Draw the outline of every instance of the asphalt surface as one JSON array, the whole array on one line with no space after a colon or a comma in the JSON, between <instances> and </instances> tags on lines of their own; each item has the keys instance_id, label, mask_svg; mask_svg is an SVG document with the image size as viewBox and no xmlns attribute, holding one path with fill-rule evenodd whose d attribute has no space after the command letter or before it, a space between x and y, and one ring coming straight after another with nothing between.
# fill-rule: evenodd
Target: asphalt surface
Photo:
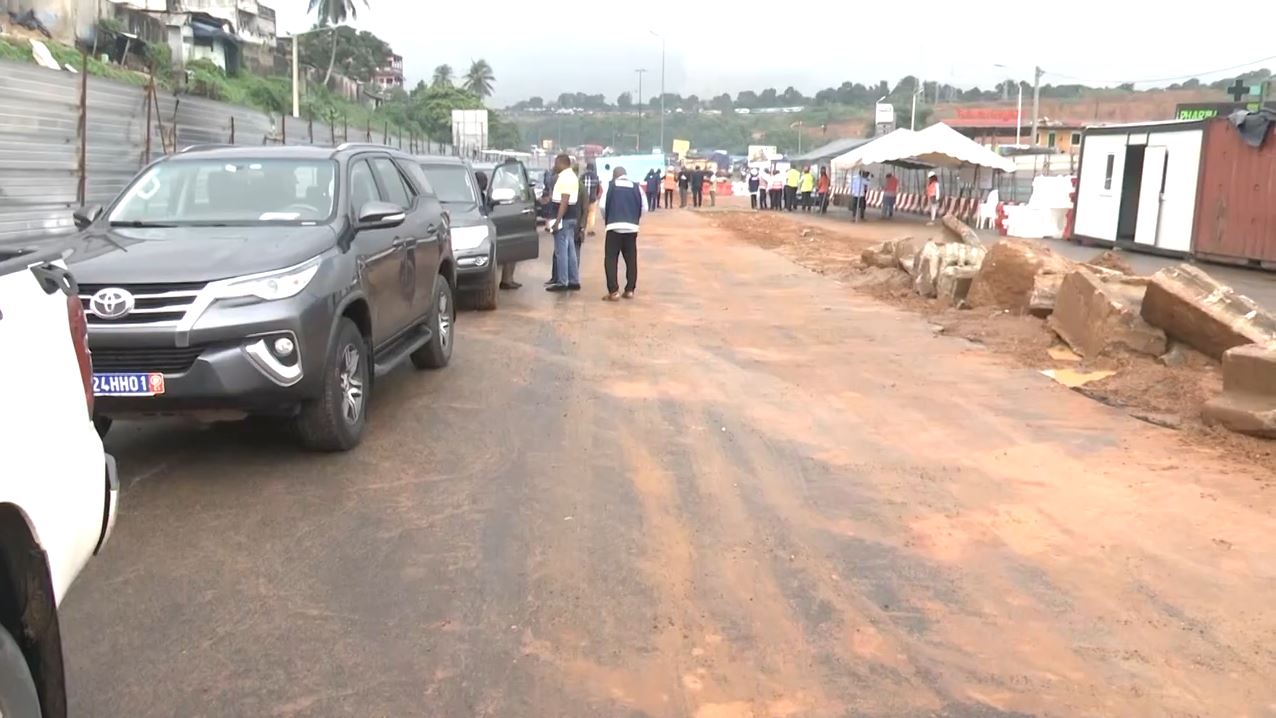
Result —
<instances>
[{"instance_id":1,"label":"asphalt surface","mask_svg":"<svg viewBox=\"0 0 1276 718\"><path fill-rule=\"evenodd\" d=\"M1176 443L1173 433L1143 424L990 356L978 345L932 334L922 319L879 304L773 254L723 234L690 212L667 212L644 220L638 300L601 303L601 236L584 247L586 291L567 297L544 293L549 244L496 313L462 313L453 364L441 372L398 371L375 387L369 435L360 449L343 455L306 455L279 432L251 425L203 429L175 422L121 424L107 442L122 466L124 490L116 535L64 599L62 617L73 716L590 716L730 718L786 716L1265 715L1276 711L1270 679L1276 672L1276 543L1269 478Z\"/></svg>"}]
</instances>

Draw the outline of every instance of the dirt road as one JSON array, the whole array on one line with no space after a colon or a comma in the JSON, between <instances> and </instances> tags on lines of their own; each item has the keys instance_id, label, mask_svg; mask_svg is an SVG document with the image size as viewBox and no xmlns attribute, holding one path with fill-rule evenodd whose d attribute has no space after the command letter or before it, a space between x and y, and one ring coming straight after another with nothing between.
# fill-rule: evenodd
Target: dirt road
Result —
<instances>
[{"instance_id":1,"label":"dirt road","mask_svg":"<svg viewBox=\"0 0 1276 718\"><path fill-rule=\"evenodd\" d=\"M369 440L356 452L338 456L303 455L275 434L246 428L204 431L173 424L124 426L109 442L124 468L123 514L115 538L64 602L64 630L75 716L623 716L729 718L786 716L1269 715L1276 711L1276 532L1272 532L1273 478L1175 443L1171 434L1076 395L959 339L934 336L923 319L880 304L757 246L741 242L691 212L668 212L644 220L639 300L601 303L601 237L585 245L586 292L558 297L538 290L548 262L522 272L527 285L494 314L462 314L455 364L442 374L396 373L377 388Z\"/></svg>"}]
</instances>

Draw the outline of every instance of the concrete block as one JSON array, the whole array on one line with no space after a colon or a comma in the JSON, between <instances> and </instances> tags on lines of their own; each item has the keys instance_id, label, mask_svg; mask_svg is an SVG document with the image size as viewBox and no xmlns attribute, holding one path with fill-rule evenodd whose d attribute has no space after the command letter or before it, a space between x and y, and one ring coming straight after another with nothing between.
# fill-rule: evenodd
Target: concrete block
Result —
<instances>
[{"instance_id":1,"label":"concrete block","mask_svg":"<svg viewBox=\"0 0 1276 718\"><path fill-rule=\"evenodd\" d=\"M965 302L973 279L978 270L975 266L948 266L941 271L936 283L936 294L941 301L950 306L959 306Z\"/></svg>"},{"instance_id":2,"label":"concrete block","mask_svg":"<svg viewBox=\"0 0 1276 718\"><path fill-rule=\"evenodd\" d=\"M1048 325L1078 354L1090 358L1118 349L1158 356L1166 352L1167 340L1164 332L1144 321L1140 315L1140 305L1144 288L1115 281L1104 281L1089 270L1082 268L1067 274L1060 284Z\"/></svg>"},{"instance_id":3,"label":"concrete block","mask_svg":"<svg viewBox=\"0 0 1276 718\"><path fill-rule=\"evenodd\" d=\"M997 307L1021 314L1027 311L1037 274L1065 274L1073 269L1073 263L1053 252L1049 247L1025 240L1005 238L995 244L990 248L972 285L969 299L971 304L978 307Z\"/></svg>"},{"instance_id":4,"label":"concrete block","mask_svg":"<svg viewBox=\"0 0 1276 718\"><path fill-rule=\"evenodd\" d=\"M1209 356L1219 360L1229 348L1251 343L1265 343L1276 340L1276 318L1248 297L1241 295L1194 266L1184 264L1160 270L1151 277L1141 311L1143 318L1153 325L1161 328L1172 338L1183 342Z\"/></svg>"},{"instance_id":5,"label":"concrete block","mask_svg":"<svg viewBox=\"0 0 1276 718\"><path fill-rule=\"evenodd\" d=\"M985 251L981 248L959 243L950 243L940 244L928 241L916 255L912 271L915 291L920 295L926 297L937 297L937 283L944 268L956 266L977 268L984 258Z\"/></svg>"},{"instance_id":6,"label":"concrete block","mask_svg":"<svg viewBox=\"0 0 1276 718\"><path fill-rule=\"evenodd\" d=\"M1202 418L1208 423L1221 425L1235 432L1266 438L1276 438L1276 342L1264 345L1252 344L1231 348L1223 354L1222 363L1224 389L1222 394L1208 401L1202 409Z\"/></svg>"},{"instance_id":7,"label":"concrete block","mask_svg":"<svg viewBox=\"0 0 1276 718\"><path fill-rule=\"evenodd\" d=\"M1060 286L1066 274L1042 273L1035 276L1032 292L1029 297L1027 309L1029 313L1040 318L1048 317L1053 311L1056 299Z\"/></svg>"}]
</instances>

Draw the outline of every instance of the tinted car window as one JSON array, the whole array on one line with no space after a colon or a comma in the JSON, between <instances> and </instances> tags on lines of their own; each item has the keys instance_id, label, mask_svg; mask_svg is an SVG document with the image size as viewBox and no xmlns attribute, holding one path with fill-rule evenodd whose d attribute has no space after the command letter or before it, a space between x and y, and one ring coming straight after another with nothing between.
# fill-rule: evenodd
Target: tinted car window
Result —
<instances>
[{"instance_id":1,"label":"tinted car window","mask_svg":"<svg viewBox=\"0 0 1276 718\"><path fill-rule=\"evenodd\" d=\"M411 205L411 197L403 179L394 163L389 158L374 158L372 161L373 167L381 186L386 193L386 200L406 209Z\"/></svg>"},{"instance_id":2,"label":"tinted car window","mask_svg":"<svg viewBox=\"0 0 1276 718\"><path fill-rule=\"evenodd\" d=\"M456 203L477 203L477 191L469 171L465 166L459 165L423 164L422 168L440 201Z\"/></svg>"},{"instance_id":3,"label":"tinted car window","mask_svg":"<svg viewBox=\"0 0 1276 718\"><path fill-rule=\"evenodd\" d=\"M350 175L351 195L351 205L355 212L359 212L367 202L377 201L381 199L370 168L365 160L359 160L351 165Z\"/></svg>"},{"instance_id":4,"label":"tinted car window","mask_svg":"<svg viewBox=\"0 0 1276 718\"><path fill-rule=\"evenodd\" d=\"M328 219L332 212L332 199L336 164L328 160L232 159L202 158L163 162L150 168L128 188L112 211L109 220L116 223L215 224L239 224L265 222L311 222Z\"/></svg>"},{"instance_id":5,"label":"tinted car window","mask_svg":"<svg viewBox=\"0 0 1276 718\"><path fill-rule=\"evenodd\" d=\"M514 163L509 163L496 166L492 174L492 189L509 188L514 190L517 198L526 198L528 193L528 186L521 165Z\"/></svg>"}]
</instances>

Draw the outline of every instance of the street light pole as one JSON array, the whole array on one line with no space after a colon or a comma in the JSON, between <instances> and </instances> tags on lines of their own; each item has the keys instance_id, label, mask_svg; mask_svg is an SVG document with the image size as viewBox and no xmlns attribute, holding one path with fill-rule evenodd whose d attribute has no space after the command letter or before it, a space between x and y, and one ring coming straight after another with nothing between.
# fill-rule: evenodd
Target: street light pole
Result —
<instances>
[{"instance_id":1,"label":"street light pole","mask_svg":"<svg viewBox=\"0 0 1276 718\"><path fill-rule=\"evenodd\" d=\"M912 95L912 104L910 129L916 131L916 126L917 98L919 93L923 91L924 85L923 81L919 78L917 78L917 84Z\"/></svg>"},{"instance_id":2,"label":"street light pole","mask_svg":"<svg viewBox=\"0 0 1276 718\"><path fill-rule=\"evenodd\" d=\"M1031 141L1033 145L1037 145L1038 137L1039 113L1040 81L1044 71L1038 65L1034 69L1033 103L1032 134Z\"/></svg>"},{"instance_id":3,"label":"street light pole","mask_svg":"<svg viewBox=\"0 0 1276 718\"><path fill-rule=\"evenodd\" d=\"M636 132L636 144L635 148L636 152L640 152L641 144L641 130L643 103L643 94L642 90L643 76L646 70L641 68L635 70L638 76L638 126Z\"/></svg>"},{"instance_id":4,"label":"street light pole","mask_svg":"<svg viewBox=\"0 0 1276 718\"><path fill-rule=\"evenodd\" d=\"M299 62L298 39L298 35L293 35L292 41L292 115L295 119L299 117Z\"/></svg>"},{"instance_id":5,"label":"street light pole","mask_svg":"<svg viewBox=\"0 0 1276 718\"><path fill-rule=\"evenodd\" d=\"M1018 92L1016 130L1016 145L1020 145L1021 143L1022 116L1023 106L1023 83L1017 80Z\"/></svg>"},{"instance_id":6,"label":"street light pole","mask_svg":"<svg viewBox=\"0 0 1276 718\"><path fill-rule=\"evenodd\" d=\"M665 80L666 54L666 41L664 37L654 31L650 31L651 34L659 38L661 42L661 74L660 117L660 142L661 152L665 153L665 97L666 93Z\"/></svg>"}]
</instances>

